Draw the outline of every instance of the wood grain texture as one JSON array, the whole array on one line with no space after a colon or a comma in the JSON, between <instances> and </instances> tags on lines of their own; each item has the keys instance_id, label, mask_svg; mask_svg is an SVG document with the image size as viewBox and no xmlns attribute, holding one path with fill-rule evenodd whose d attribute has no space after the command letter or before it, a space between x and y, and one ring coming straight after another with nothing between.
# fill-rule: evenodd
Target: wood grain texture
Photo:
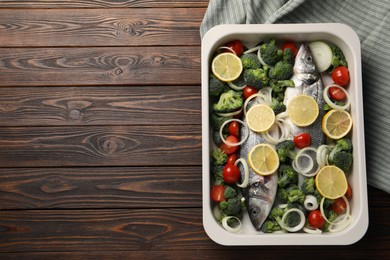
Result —
<instances>
[{"instance_id":1,"label":"wood grain texture","mask_svg":"<svg viewBox=\"0 0 390 260\"><path fill-rule=\"evenodd\" d=\"M140 7L155 8L160 8L171 7L169 8L188 7L194 8L201 7L207 7L209 0L118 0L55 0L57 1L49 0L20 0L14 1L2 0L0 4L0 8L26 8L30 9L37 8L47 8L51 9L66 8L102 8L106 7L115 8L136 8Z\"/></svg>"},{"instance_id":2,"label":"wood grain texture","mask_svg":"<svg viewBox=\"0 0 390 260\"><path fill-rule=\"evenodd\" d=\"M188 167L145 167L63 168L0 168L0 209L50 209L101 208L158 208L181 207L201 207L202 203L201 177L201 166Z\"/></svg>"},{"instance_id":3,"label":"wood grain texture","mask_svg":"<svg viewBox=\"0 0 390 260\"><path fill-rule=\"evenodd\" d=\"M167 47L157 46L155 47L132 47L70 48L0 48L0 72L2 76L0 86L48 86L91 85L152 85L200 85L200 47Z\"/></svg>"},{"instance_id":4,"label":"wood grain texture","mask_svg":"<svg viewBox=\"0 0 390 260\"><path fill-rule=\"evenodd\" d=\"M42 167L65 166L136 166L167 165L201 165L201 125L167 125L158 127L152 126L130 126L72 127L38 127L0 128L0 167Z\"/></svg>"},{"instance_id":5,"label":"wood grain texture","mask_svg":"<svg viewBox=\"0 0 390 260\"><path fill-rule=\"evenodd\" d=\"M189 123L201 125L201 103L200 86L156 86L148 87L130 86L117 87L105 86L101 87L33 87L1 88L0 103L0 126L53 126L92 125L147 125L153 123L153 125L181 125Z\"/></svg>"},{"instance_id":6,"label":"wood grain texture","mask_svg":"<svg viewBox=\"0 0 390 260\"><path fill-rule=\"evenodd\" d=\"M205 8L185 8L181 9L171 8L160 8L157 12L149 8L136 9L76 9L71 11L43 9L35 10L30 10L28 16L22 15L26 10L14 9L0 9L0 47L39 47L62 46L113 46L180 45L200 45L199 27L205 11Z\"/></svg>"},{"instance_id":7,"label":"wood grain texture","mask_svg":"<svg viewBox=\"0 0 390 260\"><path fill-rule=\"evenodd\" d=\"M103 251L144 251L151 256L158 252L168 255L179 257L175 252L183 250L192 252L202 250L202 253L192 254L187 258L194 259L198 256L212 258L221 253L220 257L230 259L234 256L255 256L261 253L272 259L283 256L291 256L292 251L296 252L295 256L303 256L318 252L331 257L343 256L362 259L369 257L389 256L388 241L390 215L388 214L389 202L382 204L382 208L370 206L370 224L367 234L358 242L349 246L278 246L257 248L253 247L225 247L218 245L209 239L203 229L201 213L201 208L142 209L92 210L35 210L1 211L0 244L0 252L42 252L53 251L60 252L73 251L86 252ZM382 191L370 189L369 195L382 196L387 195ZM140 255L142 252L127 252L131 254ZM383 212L383 207L388 210ZM125 254L120 252L118 256Z\"/></svg>"}]
</instances>

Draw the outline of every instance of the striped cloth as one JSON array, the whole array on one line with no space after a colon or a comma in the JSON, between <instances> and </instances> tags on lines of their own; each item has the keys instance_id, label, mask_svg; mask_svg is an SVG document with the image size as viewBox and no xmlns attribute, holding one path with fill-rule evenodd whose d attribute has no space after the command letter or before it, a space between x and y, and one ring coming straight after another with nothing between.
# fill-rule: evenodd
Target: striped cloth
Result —
<instances>
[{"instance_id":1,"label":"striped cloth","mask_svg":"<svg viewBox=\"0 0 390 260\"><path fill-rule=\"evenodd\" d=\"M347 24L354 29L360 38L362 50L363 96L364 101L365 133L368 184L390 193L390 68L390 0L325 0L319 1L295 0L211 0L200 28L201 37L212 27L219 24L259 24L282 23L322 23L337 22Z\"/></svg>"}]
</instances>

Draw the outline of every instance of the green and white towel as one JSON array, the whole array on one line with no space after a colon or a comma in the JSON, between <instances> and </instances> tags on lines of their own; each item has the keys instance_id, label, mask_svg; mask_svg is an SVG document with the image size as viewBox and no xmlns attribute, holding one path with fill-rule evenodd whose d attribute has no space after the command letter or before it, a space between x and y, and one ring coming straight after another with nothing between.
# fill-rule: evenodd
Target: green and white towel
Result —
<instances>
[{"instance_id":1,"label":"green and white towel","mask_svg":"<svg viewBox=\"0 0 390 260\"><path fill-rule=\"evenodd\" d=\"M324 0L320 1L300 0L211 0L200 28L201 37L211 28L219 24L260 24L283 23L326 23L335 22L347 24L354 29L360 38L362 50L363 92L364 105L366 154L368 184L390 193L390 0Z\"/></svg>"}]
</instances>

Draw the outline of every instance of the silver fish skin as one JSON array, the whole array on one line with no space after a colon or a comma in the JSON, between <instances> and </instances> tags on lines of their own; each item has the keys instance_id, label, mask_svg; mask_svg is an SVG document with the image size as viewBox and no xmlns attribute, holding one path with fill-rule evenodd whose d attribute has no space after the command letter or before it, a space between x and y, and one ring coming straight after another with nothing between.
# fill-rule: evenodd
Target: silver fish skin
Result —
<instances>
[{"instance_id":1,"label":"silver fish skin","mask_svg":"<svg viewBox=\"0 0 390 260\"><path fill-rule=\"evenodd\" d=\"M320 74L317 69L311 52L309 47L306 43L302 43L295 59L294 68L294 72L292 79L295 84L295 88L287 88L285 94L284 104L287 104L294 97L301 94L306 94L313 97L316 100L319 107L319 115L314 123L306 127L299 127L294 124L288 119L287 120L291 128L291 135L294 136L300 133L305 132L309 133L312 139L311 147L317 147L325 143L325 136L322 130L322 119L325 113L324 110L325 101L323 97L324 86Z\"/></svg>"},{"instance_id":2,"label":"silver fish skin","mask_svg":"<svg viewBox=\"0 0 390 260\"><path fill-rule=\"evenodd\" d=\"M276 196L277 190L277 185L278 177L277 173L267 176L262 176L254 173L249 166L249 183L247 187L242 189L243 197L244 195L247 210L251 221L253 225L256 230L260 231L262 225L266 219L270 212ZM240 150L240 157L246 159L247 161L249 150L257 144L266 142L260 135L247 128L246 129L242 128L241 130L241 134L243 137L245 131L249 131L247 141L241 145ZM241 169L241 173L244 173L243 169ZM245 118L242 119L245 121Z\"/></svg>"}]
</instances>

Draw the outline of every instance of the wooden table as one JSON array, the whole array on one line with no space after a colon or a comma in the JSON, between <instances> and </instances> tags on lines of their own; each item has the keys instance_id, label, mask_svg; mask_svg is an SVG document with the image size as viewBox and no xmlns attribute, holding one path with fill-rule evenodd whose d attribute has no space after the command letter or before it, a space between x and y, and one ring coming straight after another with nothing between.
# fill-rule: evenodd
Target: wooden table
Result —
<instances>
[{"instance_id":1,"label":"wooden table","mask_svg":"<svg viewBox=\"0 0 390 260\"><path fill-rule=\"evenodd\" d=\"M71 259L146 259L158 257L164 259L278 259L282 256L323 256L341 258L390 259L389 194L369 187L370 228L362 240L352 246L323 246L223 247L210 240L203 230L201 208L201 147L200 44L199 27L207 6L208 0L125 1L101 0L47 0L25 1L20 0L0 2L0 259Z\"/></svg>"}]
</instances>

